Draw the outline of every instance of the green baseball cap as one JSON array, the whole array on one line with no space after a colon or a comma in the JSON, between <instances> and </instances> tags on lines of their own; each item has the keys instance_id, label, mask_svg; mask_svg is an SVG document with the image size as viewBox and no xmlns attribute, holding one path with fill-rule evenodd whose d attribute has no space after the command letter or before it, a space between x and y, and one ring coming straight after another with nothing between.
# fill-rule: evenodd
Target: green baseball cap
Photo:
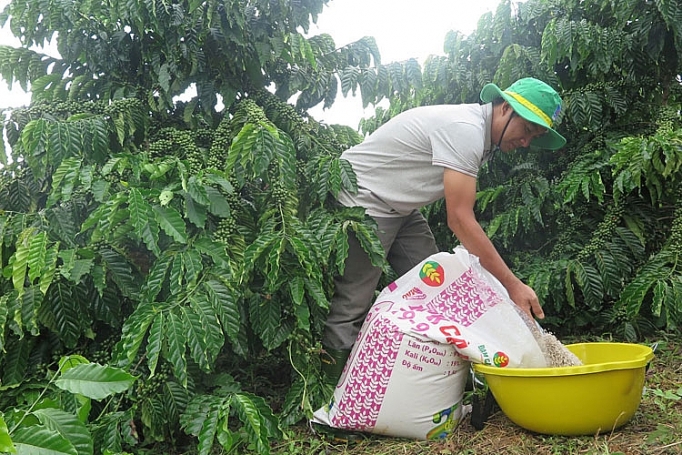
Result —
<instances>
[{"instance_id":1,"label":"green baseball cap","mask_svg":"<svg viewBox=\"0 0 682 455\"><path fill-rule=\"evenodd\" d=\"M565 145L566 139L552 128L558 121L562 106L562 100L556 91L546 83L534 78L521 78L503 91L496 85L492 83L485 85L480 94L481 100L486 103L491 102L496 98L501 97L512 107L517 114L526 120L547 129L547 133L532 140L531 145L551 150L559 149Z\"/></svg>"}]
</instances>

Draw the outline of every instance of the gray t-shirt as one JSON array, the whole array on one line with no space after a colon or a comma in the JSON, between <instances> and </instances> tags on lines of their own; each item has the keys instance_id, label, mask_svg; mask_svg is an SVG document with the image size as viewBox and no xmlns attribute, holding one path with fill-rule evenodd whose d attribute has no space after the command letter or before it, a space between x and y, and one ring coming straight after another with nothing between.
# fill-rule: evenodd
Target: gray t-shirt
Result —
<instances>
[{"instance_id":1,"label":"gray t-shirt","mask_svg":"<svg viewBox=\"0 0 682 455\"><path fill-rule=\"evenodd\" d=\"M490 157L491 145L490 130L492 118L492 105L462 104L458 105L438 105L413 108L398 115L379 128L363 142L345 151L341 157L350 162L357 177L358 191L355 195L343 190L337 199L344 206L363 206L369 215L380 217L402 216L444 197L443 168L449 168L476 178L480 167Z\"/></svg>"}]
</instances>

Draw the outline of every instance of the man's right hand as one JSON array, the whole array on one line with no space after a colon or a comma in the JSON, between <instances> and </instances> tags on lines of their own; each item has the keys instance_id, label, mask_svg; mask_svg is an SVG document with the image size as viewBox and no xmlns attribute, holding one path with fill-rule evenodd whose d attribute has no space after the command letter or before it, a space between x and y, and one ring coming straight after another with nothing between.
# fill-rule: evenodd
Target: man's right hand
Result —
<instances>
[{"instance_id":1,"label":"man's right hand","mask_svg":"<svg viewBox=\"0 0 682 455\"><path fill-rule=\"evenodd\" d=\"M535 292L532 288L518 279L518 283L508 286L507 290L512 301L532 318L534 316L540 319L544 319L544 312L539 303L539 300Z\"/></svg>"}]
</instances>

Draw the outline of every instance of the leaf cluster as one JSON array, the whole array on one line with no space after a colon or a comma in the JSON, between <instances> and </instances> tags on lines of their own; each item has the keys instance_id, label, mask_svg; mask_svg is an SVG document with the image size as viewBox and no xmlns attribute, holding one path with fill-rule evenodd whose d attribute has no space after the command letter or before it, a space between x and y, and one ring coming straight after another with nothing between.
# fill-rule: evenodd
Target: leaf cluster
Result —
<instances>
[{"instance_id":1,"label":"leaf cluster","mask_svg":"<svg viewBox=\"0 0 682 455\"><path fill-rule=\"evenodd\" d=\"M102 342L103 333L116 340L106 362L142 378L138 390L120 403L121 414L104 413L107 436L98 451L119 451L137 444L177 440L179 430L197 438L201 453L209 453L215 444L229 450L247 444L264 454L270 439L280 437L279 422L262 397L240 385L238 376L227 389L212 386L223 377L217 367L232 358L246 361L264 352L289 352L293 369L286 380L292 383L283 420L298 421L328 392L319 381L318 344L335 274L343 272L349 236L353 232L380 265L383 257L373 224L362 210L336 208L332 201L339 190L355 191L355 177L348 163L340 159L341 144L358 140L357 134L315 123L301 129L302 117L293 117L292 106L264 93L241 100L213 131L154 125L169 123L153 115L151 107L138 98L118 100L101 109L92 101L77 106L46 102L12 112L7 127L16 132L9 136L12 158L3 169L0 229L3 275L0 303L0 336L2 384L20 386L34 359L40 363L60 352L87 352ZM125 438L120 418L135 424L138 433Z\"/></svg>"}]
</instances>

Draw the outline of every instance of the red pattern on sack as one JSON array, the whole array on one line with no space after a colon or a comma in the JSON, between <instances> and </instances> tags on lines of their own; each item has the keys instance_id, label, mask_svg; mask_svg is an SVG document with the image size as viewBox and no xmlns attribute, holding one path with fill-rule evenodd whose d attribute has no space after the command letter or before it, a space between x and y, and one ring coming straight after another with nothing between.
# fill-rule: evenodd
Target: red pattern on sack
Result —
<instances>
[{"instance_id":1,"label":"red pattern on sack","mask_svg":"<svg viewBox=\"0 0 682 455\"><path fill-rule=\"evenodd\" d=\"M476 273L470 268L442 291L428 305L434 305L440 313L449 319L466 327L471 325L491 308L502 302L502 297L494 291L492 287Z\"/></svg>"},{"instance_id":2,"label":"red pattern on sack","mask_svg":"<svg viewBox=\"0 0 682 455\"><path fill-rule=\"evenodd\" d=\"M406 293L402 295L402 299L407 300L423 300L427 298L427 295L420 289L416 287L415 287Z\"/></svg>"},{"instance_id":3,"label":"red pattern on sack","mask_svg":"<svg viewBox=\"0 0 682 455\"><path fill-rule=\"evenodd\" d=\"M395 325L388 318L380 318L374 322L365 335L361 351L357 352L351 368L346 377L348 382L344 385L345 389L336 406L330 420L334 427L339 428L353 429L362 431L371 430L375 426L404 334L400 333ZM387 338L385 333L395 333L395 336Z\"/></svg>"}]
</instances>

